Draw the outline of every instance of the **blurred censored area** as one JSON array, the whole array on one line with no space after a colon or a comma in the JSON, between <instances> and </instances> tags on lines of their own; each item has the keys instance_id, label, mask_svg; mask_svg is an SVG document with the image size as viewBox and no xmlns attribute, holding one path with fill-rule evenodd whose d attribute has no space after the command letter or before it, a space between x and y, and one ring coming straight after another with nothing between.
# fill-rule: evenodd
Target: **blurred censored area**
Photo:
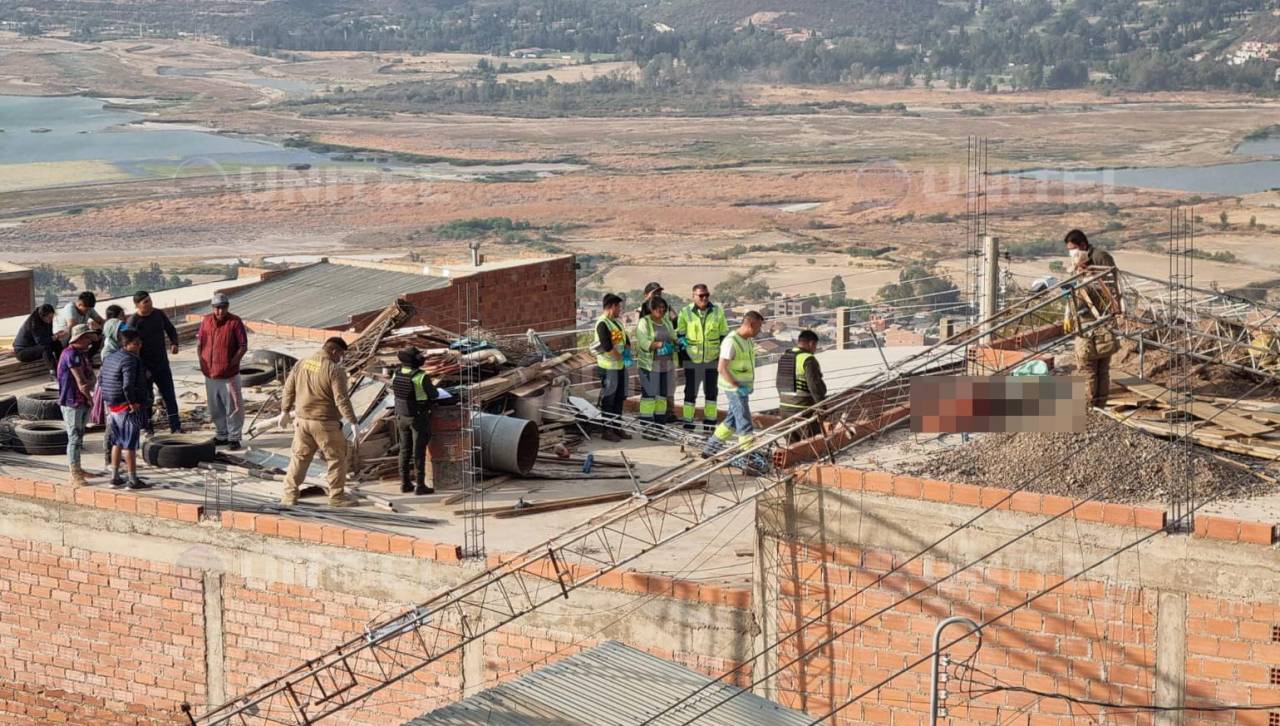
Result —
<instances>
[{"instance_id":1,"label":"blurred censored area","mask_svg":"<svg viewBox=\"0 0 1280 726\"><path fill-rule=\"evenodd\" d=\"M916 433L1014 433L1023 432L1066 433L1086 431L1086 378L1077 376L916 376L910 380L911 429Z\"/></svg>"}]
</instances>

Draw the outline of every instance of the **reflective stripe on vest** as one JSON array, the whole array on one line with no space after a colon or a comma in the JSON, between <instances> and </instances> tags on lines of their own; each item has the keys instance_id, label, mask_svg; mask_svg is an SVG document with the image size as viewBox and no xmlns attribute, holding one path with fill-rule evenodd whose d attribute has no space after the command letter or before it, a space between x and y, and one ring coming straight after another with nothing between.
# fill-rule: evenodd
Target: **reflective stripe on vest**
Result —
<instances>
[{"instance_id":1,"label":"reflective stripe on vest","mask_svg":"<svg viewBox=\"0 0 1280 726\"><path fill-rule=\"evenodd\" d=\"M685 338L688 345L687 353L690 361L694 363L710 363L718 359L719 347L723 339L720 331L727 327L722 308L711 303L705 311L697 308L695 304L688 304L684 310L686 325ZM714 328L709 336L707 332L708 327Z\"/></svg>"},{"instance_id":2,"label":"reflective stripe on vest","mask_svg":"<svg viewBox=\"0 0 1280 726\"><path fill-rule=\"evenodd\" d=\"M803 408L813 405L814 401L804 374L805 365L813 355L799 348L794 348L787 351L780 359L776 383L782 407Z\"/></svg>"},{"instance_id":3,"label":"reflective stripe on vest","mask_svg":"<svg viewBox=\"0 0 1280 726\"><path fill-rule=\"evenodd\" d=\"M732 343L734 354L729 365L730 372L740 385L746 385L750 387L754 385L755 361L755 352L753 342L741 336L735 331L727 337ZM721 376L720 383L730 389L735 386Z\"/></svg>"},{"instance_id":4,"label":"reflective stripe on vest","mask_svg":"<svg viewBox=\"0 0 1280 726\"><path fill-rule=\"evenodd\" d=\"M603 314L596 323L604 322L611 332L612 350L607 352L603 351L597 354L597 365L601 368L608 370L622 370L624 366L621 356L621 350L625 345L626 336L621 324ZM618 356L614 357L615 352Z\"/></svg>"}]
</instances>

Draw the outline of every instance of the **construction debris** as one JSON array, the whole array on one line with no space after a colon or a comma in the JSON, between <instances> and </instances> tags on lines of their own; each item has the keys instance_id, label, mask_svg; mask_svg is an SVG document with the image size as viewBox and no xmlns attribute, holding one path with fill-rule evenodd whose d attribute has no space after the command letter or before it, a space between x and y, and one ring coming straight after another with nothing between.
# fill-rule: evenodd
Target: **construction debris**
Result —
<instances>
[{"instance_id":1,"label":"construction debris","mask_svg":"<svg viewBox=\"0 0 1280 726\"><path fill-rule=\"evenodd\" d=\"M987 435L967 444L936 453L925 460L900 467L908 474L930 478L1008 488L1018 487L1030 477L1027 491L1084 499L1096 494L1103 501L1130 503L1166 502L1172 494L1169 490L1171 457L1161 453L1162 441L1096 412L1089 413L1086 433L1027 433ZM1230 464L1207 452L1193 451L1192 465L1196 496L1202 499L1248 498L1273 492L1275 486L1240 466Z\"/></svg>"}]
</instances>

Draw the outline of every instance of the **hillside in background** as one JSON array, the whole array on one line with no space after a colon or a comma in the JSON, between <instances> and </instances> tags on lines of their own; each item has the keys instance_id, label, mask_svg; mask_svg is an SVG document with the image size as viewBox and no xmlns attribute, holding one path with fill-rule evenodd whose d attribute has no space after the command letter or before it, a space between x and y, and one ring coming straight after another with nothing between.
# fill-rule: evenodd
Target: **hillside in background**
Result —
<instances>
[{"instance_id":1,"label":"hillside in background","mask_svg":"<svg viewBox=\"0 0 1280 726\"><path fill-rule=\"evenodd\" d=\"M1274 43L1280 35L1277 0L1166 0L1140 3L1129 0L996 0L942 3L937 0L433 0L316 0L117 2L0 0L0 18L33 33L70 29L74 37L87 40L131 34L209 33L268 52L340 50L424 52L461 51L507 56L515 51L566 54L635 61L645 71L647 84L703 92L710 84L747 82L889 86L939 82L977 90L1071 88L1098 82L1139 90L1216 88L1274 93L1280 53L1264 52L1229 60L1246 39Z\"/></svg>"}]
</instances>

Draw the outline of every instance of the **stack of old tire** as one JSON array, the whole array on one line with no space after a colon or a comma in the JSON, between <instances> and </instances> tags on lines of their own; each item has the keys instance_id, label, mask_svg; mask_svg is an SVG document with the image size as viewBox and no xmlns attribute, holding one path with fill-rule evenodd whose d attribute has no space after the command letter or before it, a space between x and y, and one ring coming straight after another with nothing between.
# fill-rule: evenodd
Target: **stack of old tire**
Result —
<instances>
[{"instance_id":1,"label":"stack of old tire","mask_svg":"<svg viewBox=\"0 0 1280 726\"><path fill-rule=\"evenodd\" d=\"M34 393L0 397L0 417L6 421L6 440L9 447L30 455L54 455L64 453L67 445L67 436L56 392L47 390Z\"/></svg>"},{"instance_id":2,"label":"stack of old tire","mask_svg":"<svg viewBox=\"0 0 1280 726\"><path fill-rule=\"evenodd\" d=\"M297 362L296 358L287 354L269 350L257 350L251 352L247 357L247 363L242 363L240 368L241 382L242 386L249 387L265 385L279 378L282 382Z\"/></svg>"}]
</instances>

